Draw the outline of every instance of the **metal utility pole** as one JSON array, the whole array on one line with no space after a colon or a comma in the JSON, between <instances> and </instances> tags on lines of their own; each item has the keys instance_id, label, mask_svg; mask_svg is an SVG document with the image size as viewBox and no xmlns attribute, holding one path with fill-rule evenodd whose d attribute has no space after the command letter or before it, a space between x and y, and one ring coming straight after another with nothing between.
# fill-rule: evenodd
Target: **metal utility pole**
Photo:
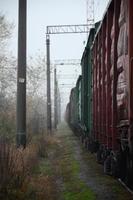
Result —
<instances>
[{"instance_id":1,"label":"metal utility pole","mask_svg":"<svg viewBox=\"0 0 133 200\"><path fill-rule=\"evenodd\" d=\"M86 15L87 21L86 21L89 28L90 24L94 24L94 0L86 0Z\"/></svg>"},{"instance_id":2,"label":"metal utility pole","mask_svg":"<svg viewBox=\"0 0 133 200\"><path fill-rule=\"evenodd\" d=\"M91 27L90 26L90 24L94 24L94 0L86 0L86 17L87 27ZM88 28L87 33L87 37L89 33L89 28Z\"/></svg>"},{"instance_id":3,"label":"metal utility pole","mask_svg":"<svg viewBox=\"0 0 133 200\"><path fill-rule=\"evenodd\" d=\"M18 61L17 80L17 135L16 137L17 147L23 146L21 147L25 148L26 146L26 21L27 5L27 1L25 0L19 0L19 13L18 36Z\"/></svg>"},{"instance_id":4,"label":"metal utility pole","mask_svg":"<svg viewBox=\"0 0 133 200\"><path fill-rule=\"evenodd\" d=\"M51 132L52 128L51 113L51 87L50 72L50 38L48 34L46 34L46 44L47 60L47 128L48 132Z\"/></svg>"},{"instance_id":5,"label":"metal utility pole","mask_svg":"<svg viewBox=\"0 0 133 200\"><path fill-rule=\"evenodd\" d=\"M56 66L55 64L54 73L54 127L56 130L58 121L57 108L58 110L57 101L57 81L56 70Z\"/></svg>"},{"instance_id":6,"label":"metal utility pole","mask_svg":"<svg viewBox=\"0 0 133 200\"><path fill-rule=\"evenodd\" d=\"M61 122L61 96L59 91L59 87L58 89L58 123Z\"/></svg>"}]
</instances>

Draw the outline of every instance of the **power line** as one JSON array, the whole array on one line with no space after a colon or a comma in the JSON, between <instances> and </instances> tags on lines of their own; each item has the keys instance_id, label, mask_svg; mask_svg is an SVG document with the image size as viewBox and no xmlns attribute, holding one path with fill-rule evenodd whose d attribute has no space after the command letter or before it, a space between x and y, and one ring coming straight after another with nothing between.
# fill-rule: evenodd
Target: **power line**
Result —
<instances>
[{"instance_id":1,"label":"power line","mask_svg":"<svg viewBox=\"0 0 133 200\"><path fill-rule=\"evenodd\" d=\"M79 60L81 59L63 59L59 60L56 60L54 61L55 65L59 65L61 66L64 65L62 66L67 65L72 65L79 66L81 61Z\"/></svg>"}]
</instances>

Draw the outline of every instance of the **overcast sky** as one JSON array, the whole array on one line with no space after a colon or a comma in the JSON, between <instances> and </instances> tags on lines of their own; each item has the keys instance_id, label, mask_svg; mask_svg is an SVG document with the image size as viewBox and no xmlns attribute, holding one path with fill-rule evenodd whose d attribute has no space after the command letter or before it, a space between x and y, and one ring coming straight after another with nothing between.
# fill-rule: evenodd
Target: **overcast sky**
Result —
<instances>
[{"instance_id":1,"label":"overcast sky","mask_svg":"<svg viewBox=\"0 0 133 200\"><path fill-rule=\"evenodd\" d=\"M46 26L50 25L86 24L86 0L27 0L27 44L28 50L27 48L28 55L32 55L34 57L40 53L46 55L46 40L45 36L46 30ZM53 62L57 59L81 59L83 51L85 46L84 42L87 38L86 34L67 34L63 35L50 35L50 43L51 43L50 47L51 61ZM18 26L18 0L0 0L0 9L2 13L6 15L6 16L10 22L14 22L15 26L12 42L10 48L13 52L13 53L17 58L17 42L18 34L17 36ZM64 79L64 74L66 78L68 74L79 76L78 75L79 68L72 66L66 66L62 67L59 66L57 70L58 72L58 80L60 85L60 90L62 94L62 98L63 104L68 102L70 92L70 88L75 85L76 79ZM94 0L95 10L95 22L101 19L106 7L109 0ZM65 85L61 86L63 83L68 83ZM67 85L71 83L73 85Z\"/></svg>"},{"instance_id":2,"label":"overcast sky","mask_svg":"<svg viewBox=\"0 0 133 200\"><path fill-rule=\"evenodd\" d=\"M45 42L45 38L46 26L50 25L73 24L86 24L86 0L27 0L27 33L28 37L27 38L28 54L35 54L39 51L46 53ZM51 57L54 59L81 58L82 53L84 46L83 41L87 39L85 34L73 34L69 35L51 35ZM15 56L17 51L17 33L18 25L17 27L18 21L18 0L0 0L0 8L1 12L5 14L11 22L13 21L16 27L14 31L13 39L11 48L14 52ZM110 0L95 0L95 21L101 19L108 1Z\"/></svg>"}]
</instances>

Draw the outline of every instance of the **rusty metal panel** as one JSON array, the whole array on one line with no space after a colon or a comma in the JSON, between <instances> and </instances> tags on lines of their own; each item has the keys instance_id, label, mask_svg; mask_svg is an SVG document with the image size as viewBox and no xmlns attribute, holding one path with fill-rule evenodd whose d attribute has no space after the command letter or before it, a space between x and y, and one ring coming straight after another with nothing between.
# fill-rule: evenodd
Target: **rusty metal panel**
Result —
<instances>
[{"instance_id":1,"label":"rusty metal panel","mask_svg":"<svg viewBox=\"0 0 133 200\"><path fill-rule=\"evenodd\" d=\"M106 137L106 128L105 124L106 118L106 100L105 95L106 97L105 82L105 72L106 74L105 69L106 71L105 66L105 44L106 28L106 19L104 19L102 27L102 49L101 47L102 52L101 59L102 59L101 63L102 67L101 71L102 75L102 109L101 107L102 111L101 113L102 127L102 136L103 134L102 139L102 143L106 145L107 144Z\"/></svg>"},{"instance_id":2,"label":"rusty metal panel","mask_svg":"<svg viewBox=\"0 0 133 200\"><path fill-rule=\"evenodd\" d=\"M120 6L121 0L118 0L114 2L114 9L113 24L111 34L111 38L112 42L111 47L111 56L112 74L112 148L115 150L119 148L118 145L117 141L118 137L117 124L117 103L116 99L117 83L117 48L118 36L119 30L118 21L120 10Z\"/></svg>"},{"instance_id":3,"label":"rusty metal panel","mask_svg":"<svg viewBox=\"0 0 133 200\"><path fill-rule=\"evenodd\" d=\"M96 98L95 94L96 96L96 91L95 76L96 72L95 59L95 46L94 44L93 58L94 58L93 61L93 128L94 140L96 137L96 109L95 104Z\"/></svg>"},{"instance_id":4,"label":"rusty metal panel","mask_svg":"<svg viewBox=\"0 0 133 200\"><path fill-rule=\"evenodd\" d=\"M92 100L93 114L92 118L93 122L93 138L95 138L95 63L93 58L92 63L93 61L92 66L93 64L92 71ZM92 55L94 59L94 51L92 51Z\"/></svg>"},{"instance_id":5,"label":"rusty metal panel","mask_svg":"<svg viewBox=\"0 0 133 200\"><path fill-rule=\"evenodd\" d=\"M132 154L133 152L133 35L132 37L133 33L133 2L132 0L128 0L128 11L129 15L128 24L128 28L129 32L128 39L129 47L128 45L129 57L129 71L128 75L129 79L129 88L128 92L129 96L128 107L128 113L130 126L129 127L129 141Z\"/></svg>"},{"instance_id":6,"label":"rusty metal panel","mask_svg":"<svg viewBox=\"0 0 133 200\"><path fill-rule=\"evenodd\" d=\"M97 89L97 41L96 41L94 46L93 57L94 58L93 61L93 110L94 110L93 114L93 118L94 134L94 139L97 140L98 140L98 136L97 132L98 134L97 119L97 98L98 100L97 96L98 98Z\"/></svg>"},{"instance_id":7,"label":"rusty metal panel","mask_svg":"<svg viewBox=\"0 0 133 200\"><path fill-rule=\"evenodd\" d=\"M119 21L119 32L117 48L118 59L117 60L117 71L118 75L117 82L117 103L118 121L118 125L121 126L125 123L128 118L128 111L127 107L128 99L128 95L127 90L128 84L128 39L127 18L127 3L125 0L121 0L120 10Z\"/></svg>"},{"instance_id":8,"label":"rusty metal panel","mask_svg":"<svg viewBox=\"0 0 133 200\"><path fill-rule=\"evenodd\" d=\"M104 21L104 23L102 23L101 27L95 39L94 48L94 66L93 73L94 71L93 78L93 91L94 95L93 93L94 116L93 114L94 120L94 127L95 137L100 143L104 143L109 148L113 147L112 146L112 107L111 88L112 90L111 83L111 79L110 75L111 65L110 59L111 49L111 36L110 36L113 20L113 5L111 4L110 8L105 16Z\"/></svg>"},{"instance_id":9,"label":"rusty metal panel","mask_svg":"<svg viewBox=\"0 0 133 200\"><path fill-rule=\"evenodd\" d=\"M102 142L101 126L101 32L99 32L98 37L98 66L97 64L98 70L98 127L99 137L99 141Z\"/></svg>"},{"instance_id":10,"label":"rusty metal panel","mask_svg":"<svg viewBox=\"0 0 133 200\"><path fill-rule=\"evenodd\" d=\"M132 72L133 64L133 40L132 36L133 32L133 2L130 0L127 1L123 0L112 0L104 17L103 21L95 38L93 49L93 58L94 56L93 66L93 119L94 131L96 139L105 144L109 148L118 149L117 139L121 140L120 139L121 135L118 131L121 126L129 124L129 131L128 140L133 139L133 87L133 70Z\"/></svg>"},{"instance_id":11,"label":"rusty metal panel","mask_svg":"<svg viewBox=\"0 0 133 200\"><path fill-rule=\"evenodd\" d=\"M111 51L111 39L110 35L112 27L113 19L113 5L111 4L110 8L107 13L107 21L106 38L106 60L105 58L106 66L106 74L107 78L106 87L106 100L107 104L106 111L106 120L107 118L106 125L107 141L107 146L108 148L112 148L112 134L111 136L112 131L111 124L112 108L111 90L111 79L110 75L111 65L110 57Z\"/></svg>"},{"instance_id":12,"label":"rusty metal panel","mask_svg":"<svg viewBox=\"0 0 133 200\"><path fill-rule=\"evenodd\" d=\"M98 77L99 79L98 74L98 37L97 35L96 44L96 121L97 119L96 124L96 131L98 142L100 138L99 137L99 114L98 116L99 111L98 96L98 90L99 84L98 86L99 82Z\"/></svg>"}]
</instances>

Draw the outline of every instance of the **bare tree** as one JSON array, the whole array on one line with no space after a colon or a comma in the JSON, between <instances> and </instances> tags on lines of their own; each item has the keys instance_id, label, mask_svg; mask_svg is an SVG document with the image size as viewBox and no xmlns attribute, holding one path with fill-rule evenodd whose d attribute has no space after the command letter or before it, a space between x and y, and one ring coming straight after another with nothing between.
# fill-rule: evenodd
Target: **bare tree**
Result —
<instances>
[{"instance_id":1,"label":"bare tree","mask_svg":"<svg viewBox=\"0 0 133 200\"><path fill-rule=\"evenodd\" d=\"M8 49L8 43L11 38L14 25L6 20L6 18L4 15L0 15L0 135L15 135L16 119L16 79L17 75L16 70L16 58L13 57L11 53ZM35 134L41 132L45 129L46 125L46 68L44 56L39 55L35 57L37 58L30 57L28 61L27 74L27 119L28 133Z\"/></svg>"},{"instance_id":2,"label":"bare tree","mask_svg":"<svg viewBox=\"0 0 133 200\"><path fill-rule=\"evenodd\" d=\"M14 27L14 24L13 23L9 23L6 18L5 15L4 15L0 13L0 50L2 50L2 52L3 52L8 44L8 42L12 35L12 31Z\"/></svg>"},{"instance_id":3,"label":"bare tree","mask_svg":"<svg viewBox=\"0 0 133 200\"><path fill-rule=\"evenodd\" d=\"M0 14L0 135L4 135L7 133L12 132L12 129L15 129L14 116L14 112L13 108L15 108L15 99L13 94L15 93L15 88L16 78L15 73L16 75L16 60L11 54L8 49L8 42L9 42L11 38L14 25L6 20L6 18L4 15Z\"/></svg>"},{"instance_id":4,"label":"bare tree","mask_svg":"<svg viewBox=\"0 0 133 200\"><path fill-rule=\"evenodd\" d=\"M46 83L46 66L44 57L40 55L38 55L36 59L33 59L31 56L29 59L29 63L27 71L28 76L27 77L27 123L29 132L35 134L42 133L44 130L46 126Z\"/></svg>"}]
</instances>

